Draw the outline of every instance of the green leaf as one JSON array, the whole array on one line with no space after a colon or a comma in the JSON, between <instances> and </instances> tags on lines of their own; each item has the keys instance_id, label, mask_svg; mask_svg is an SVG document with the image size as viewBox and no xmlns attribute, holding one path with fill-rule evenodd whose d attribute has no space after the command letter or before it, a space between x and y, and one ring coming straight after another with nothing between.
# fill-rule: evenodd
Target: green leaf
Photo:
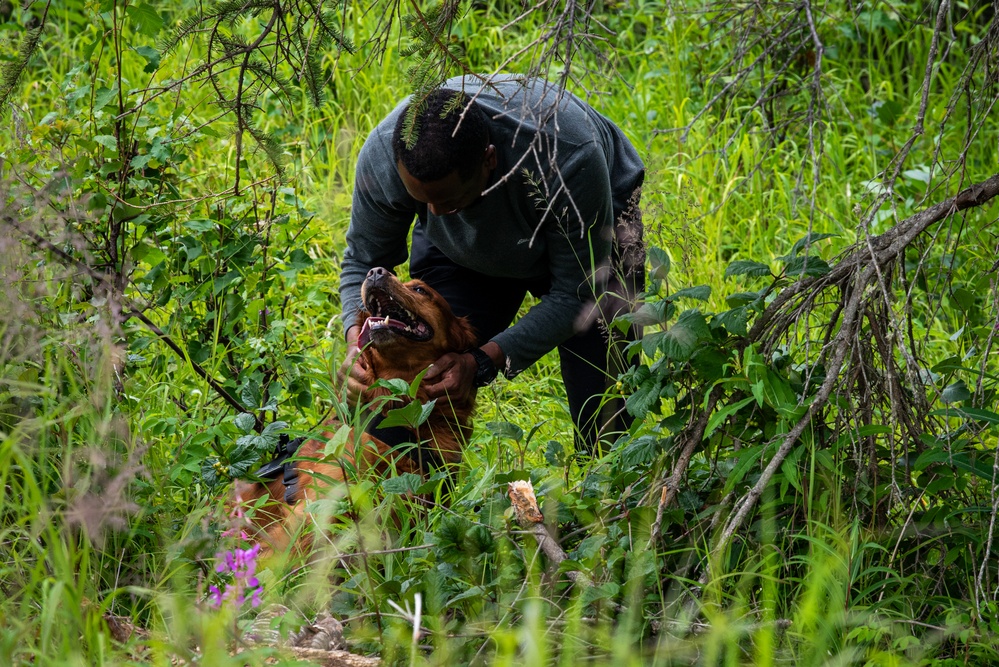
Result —
<instances>
[{"instance_id":1,"label":"green leaf","mask_svg":"<svg viewBox=\"0 0 999 667\"><path fill-rule=\"evenodd\" d=\"M659 332L646 333L639 342L645 355L651 358L655 357L661 343L665 337L665 332Z\"/></svg>"},{"instance_id":2,"label":"green leaf","mask_svg":"<svg viewBox=\"0 0 999 667\"><path fill-rule=\"evenodd\" d=\"M287 263L289 267L296 270L300 270L308 268L312 266L314 262L303 249L296 249L291 252Z\"/></svg>"},{"instance_id":3,"label":"green leaf","mask_svg":"<svg viewBox=\"0 0 999 667\"><path fill-rule=\"evenodd\" d=\"M913 469L917 471L923 470L934 464L953 467L964 472L970 473L982 479L991 481L993 474L991 460L980 462L977 457L971 457L968 452L950 452L943 448L928 449L921 454L913 465ZM938 468L937 473L942 471Z\"/></svg>"},{"instance_id":4,"label":"green leaf","mask_svg":"<svg viewBox=\"0 0 999 667\"><path fill-rule=\"evenodd\" d=\"M147 46L142 46L134 48L136 53L146 60L146 65L142 71L146 73L152 73L159 67L161 60L161 55L157 50Z\"/></svg>"},{"instance_id":5,"label":"green leaf","mask_svg":"<svg viewBox=\"0 0 999 667\"><path fill-rule=\"evenodd\" d=\"M729 332L736 335L743 336L747 335L748 311L748 306L741 306L715 315L712 320L712 324L722 326Z\"/></svg>"},{"instance_id":6,"label":"green leaf","mask_svg":"<svg viewBox=\"0 0 999 667\"><path fill-rule=\"evenodd\" d=\"M665 447L668 439L664 439L651 435L644 435L631 441L621 450L619 460L623 468L632 468L649 464Z\"/></svg>"},{"instance_id":7,"label":"green leaf","mask_svg":"<svg viewBox=\"0 0 999 667\"><path fill-rule=\"evenodd\" d=\"M450 479L450 474L446 471L438 471L426 480L424 480L416 491L419 494L432 494L437 490L441 482Z\"/></svg>"},{"instance_id":8,"label":"green leaf","mask_svg":"<svg viewBox=\"0 0 999 667\"><path fill-rule=\"evenodd\" d=\"M513 481L529 481L531 477L529 472L525 470L512 470L508 472L496 474L493 479L495 484L506 484Z\"/></svg>"},{"instance_id":9,"label":"green leaf","mask_svg":"<svg viewBox=\"0 0 999 667\"><path fill-rule=\"evenodd\" d=\"M164 20L152 6L145 2L141 2L136 5L131 5L126 8L126 13L133 24L137 32L152 37L156 37L164 24Z\"/></svg>"},{"instance_id":10,"label":"green leaf","mask_svg":"<svg viewBox=\"0 0 999 667\"><path fill-rule=\"evenodd\" d=\"M248 461L255 462L260 455L270 450L274 449L279 439L277 434L251 434L242 436L237 439L237 446L230 455L230 462L235 462Z\"/></svg>"},{"instance_id":11,"label":"green leaf","mask_svg":"<svg viewBox=\"0 0 999 667\"><path fill-rule=\"evenodd\" d=\"M637 375L641 378L636 389L626 400L626 410L633 416L639 419L644 418L647 413L659 414L661 409L660 402L661 385L658 379L652 375L647 367L641 366Z\"/></svg>"},{"instance_id":12,"label":"green leaf","mask_svg":"<svg viewBox=\"0 0 999 667\"><path fill-rule=\"evenodd\" d=\"M323 448L322 453L322 457L338 457L342 455L349 440L353 434L353 430L349 424L341 424L332 437L327 440Z\"/></svg>"},{"instance_id":13,"label":"green leaf","mask_svg":"<svg viewBox=\"0 0 999 667\"><path fill-rule=\"evenodd\" d=\"M794 243L788 256L788 259L795 257L802 249L806 249L818 241L829 238L837 237L837 234L829 233L808 233Z\"/></svg>"},{"instance_id":14,"label":"green leaf","mask_svg":"<svg viewBox=\"0 0 999 667\"><path fill-rule=\"evenodd\" d=\"M136 170L140 170L144 169L151 160L153 156L146 154L140 154L133 157L129 163L130 167Z\"/></svg>"},{"instance_id":15,"label":"green leaf","mask_svg":"<svg viewBox=\"0 0 999 667\"><path fill-rule=\"evenodd\" d=\"M642 304L634 313L629 313L624 315L619 318L639 326L651 326L665 323L672 317L675 312L676 307L670 300L660 300Z\"/></svg>"},{"instance_id":16,"label":"green leaf","mask_svg":"<svg viewBox=\"0 0 999 667\"><path fill-rule=\"evenodd\" d=\"M795 275L816 276L824 275L829 273L831 269L826 261L818 257L805 255L807 256L794 257L788 260L785 266L785 275L791 276Z\"/></svg>"},{"instance_id":17,"label":"green leaf","mask_svg":"<svg viewBox=\"0 0 999 667\"><path fill-rule=\"evenodd\" d=\"M892 101L885 101L880 103L876 103L872 106L876 115L883 125L890 126L894 124L904 111L903 107L898 102Z\"/></svg>"},{"instance_id":18,"label":"green leaf","mask_svg":"<svg viewBox=\"0 0 999 667\"><path fill-rule=\"evenodd\" d=\"M256 409L260 407L262 396L259 383L248 377L241 388L240 397L243 406L252 409Z\"/></svg>"},{"instance_id":19,"label":"green leaf","mask_svg":"<svg viewBox=\"0 0 999 667\"><path fill-rule=\"evenodd\" d=\"M561 467L565 465L567 460L565 446L560 442L556 440L549 440L547 444L544 457L547 464L556 467Z\"/></svg>"},{"instance_id":20,"label":"green leaf","mask_svg":"<svg viewBox=\"0 0 999 667\"><path fill-rule=\"evenodd\" d=\"M750 468L763 463L763 455L772 445L772 443L763 443L765 444L754 445L741 450L737 454L738 458L736 463L729 474L722 493L727 493L734 489L736 485L740 483L748 472Z\"/></svg>"},{"instance_id":21,"label":"green leaf","mask_svg":"<svg viewBox=\"0 0 999 667\"><path fill-rule=\"evenodd\" d=\"M800 479L801 476L798 464L805 450L805 445L796 445L789 453L781 464L781 471L785 479L800 493L803 491Z\"/></svg>"},{"instance_id":22,"label":"green leaf","mask_svg":"<svg viewBox=\"0 0 999 667\"><path fill-rule=\"evenodd\" d=\"M663 250L657 247L651 246L648 249L648 254L650 266L650 278L654 280L665 280L670 270L670 259L668 254Z\"/></svg>"},{"instance_id":23,"label":"green leaf","mask_svg":"<svg viewBox=\"0 0 999 667\"><path fill-rule=\"evenodd\" d=\"M110 88L102 87L98 88L94 96L94 109L97 110L101 109L110 103L116 96L118 92L117 86Z\"/></svg>"},{"instance_id":24,"label":"green leaf","mask_svg":"<svg viewBox=\"0 0 999 667\"><path fill-rule=\"evenodd\" d=\"M218 462L218 459L213 459L209 460L205 460L201 465L201 476L204 484L209 487L213 487L220 482L219 476L214 464Z\"/></svg>"},{"instance_id":25,"label":"green leaf","mask_svg":"<svg viewBox=\"0 0 999 667\"><path fill-rule=\"evenodd\" d=\"M234 422L237 428L244 433L248 434L253 432L256 422L255 418L253 414L244 412L236 416Z\"/></svg>"},{"instance_id":26,"label":"green leaf","mask_svg":"<svg viewBox=\"0 0 999 667\"><path fill-rule=\"evenodd\" d=\"M641 419L651 412L653 414L659 414L661 408L659 404L659 393L661 390L658 379L651 378L640 384L624 403L624 407L628 410L628 414L638 419Z\"/></svg>"},{"instance_id":27,"label":"green leaf","mask_svg":"<svg viewBox=\"0 0 999 667\"><path fill-rule=\"evenodd\" d=\"M111 151L117 150L117 139L112 135L95 135L92 140Z\"/></svg>"},{"instance_id":28,"label":"green leaf","mask_svg":"<svg viewBox=\"0 0 999 667\"><path fill-rule=\"evenodd\" d=\"M711 292L711 287L707 285L700 285L683 288L671 295L671 300L676 300L682 298L690 298L705 301L709 299Z\"/></svg>"},{"instance_id":29,"label":"green leaf","mask_svg":"<svg viewBox=\"0 0 999 667\"><path fill-rule=\"evenodd\" d=\"M678 361L684 361L688 360L699 343L711 337L710 330L704 316L697 310L689 310L682 313L676 322L665 332L658 348L668 357Z\"/></svg>"},{"instance_id":30,"label":"green leaf","mask_svg":"<svg viewBox=\"0 0 999 667\"><path fill-rule=\"evenodd\" d=\"M620 585L614 582L609 581L596 586L591 585L584 588L583 593L583 604L589 604L598 600L611 599L618 595L620 591ZM574 567L566 567L566 561L560 564L560 571L571 569L576 569L580 566L576 563Z\"/></svg>"},{"instance_id":31,"label":"green leaf","mask_svg":"<svg viewBox=\"0 0 999 667\"><path fill-rule=\"evenodd\" d=\"M409 386L406 381L400 378L389 378L391 379L380 378L373 386L389 390L394 396L404 396L408 395Z\"/></svg>"},{"instance_id":32,"label":"green leaf","mask_svg":"<svg viewBox=\"0 0 999 667\"><path fill-rule=\"evenodd\" d=\"M727 405L713 413L709 419L708 423L703 436L705 439L711 435L727 418L747 405L756 401L755 396L750 396L734 404Z\"/></svg>"},{"instance_id":33,"label":"green leaf","mask_svg":"<svg viewBox=\"0 0 999 667\"><path fill-rule=\"evenodd\" d=\"M732 308L751 304L759 300L763 294L763 292L737 292L726 297L726 303Z\"/></svg>"},{"instance_id":34,"label":"green leaf","mask_svg":"<svg viewBox=\"0 0 999 667\"><path fill-rule=\"evenodd\" d=\"M920 182L928 185L931 179L931 172L926 166L914 169L909 169L902 172L902 176L909 180Z\"/></svg>"},{"instance_id":35,"label":"green leaf","mask_svg":"<svg viewBox=\"0 0 999 667\"><path fill-rule=\"evenodd\" d=\"M206 219L194 219L183 222L184 227L194 232L199 233L211 231L215 229L216 224L214 221Z\"/></svg>"},{"instance_id":36,"label":"green leaf","mask_svg":"<svg viewBox=\"0 0 999 667\"><path fill-rule=\"evenodd\" d=\"M945 388L941 394L941 399L946 403L951 404L968 400L972 398L972 394L963 380L958 380Z\"/></svg>"},{"instance_id":37,"label":"green leaf","mask_svg":"<svg viewBox=\"0 0 999 667\"><path fill-rule=\"evenodd\" d=\"M238 271L230 271L229 272L213 281L213 294L218 295L225 289L231 285L241 280L242 277Z\"/></svg>"},{"instance_id":38,"label":"green leaf","mask_svg":"<svg viewBox=\"0 0 999 667\"><path fill-rule=\"evenodd\" d=\"M523 429L516 425L508 422L488 422L486 425L487 429L496 437L500 439L510 439L519 442L523 439L524 435Z\"/></svg>"},{"instance_id":39,"label":"green leaf","mask_svg":"<svg viewBox=\"0 0 999 667\"><path fill-rule=\"evenodd\" d=\"M278 436L283 430L287 428L288 422L277 420L266 425L262 432L262 435L267 436Z\"/></svg>"},{"instance_id":40,"label":"green leaf","mask_svg":"<svg viewBox=\"0 0 999 667\"><path fill-rule=\"evenodd\" d=\"M381 486L384 492L388 494L402 495L403 494L415 493L422 483L421 476L411 473L405 473L395 477L387 478L381 482Z\"/></svg>"},{"instance_id":41,"label":"green leaf","mask_svg":"<svg viewBox=\"0 0 999 667\"><path fill-rule=\"evenodd\" d=\"M422 405L419 401L412 401L403 407L392 409L386 412L385 417L378 426L386 428L400 426L414 428L424 423L429 417L435 406L436 398Z\"/></svg>"},{"instance_id":42,"label":"green leaf","mask_svg":"<svg viewBox=\"0 0 999 667\"><path fill-rule=\"evenodd\" d=\"M479 586L472 586L447 601L446 606L449 607L454 604L461 601L466 600L479 598L485 596L485 590Z\"/></svg>"},{"instance_id":43,"label":"green leaf","mask_svg":"<svg viewBox=\"0 0 999 667\"><path fill-rule=\"evenodd\" d=\"M966 407L955 410L958 414L967 419L971 419L984 422L995 425L999 425L999 414L989 410L978 408L970 408ZM942 411L935 411L935 415Z\"/></svg>"},{"instance_id":44,"label":"green leaf","mask_svg":"<svg viewBox=\"0 0 999 667\"><path fill-rule=\"evenodd\" d=\"M759 262L748 260L737 260L730 263L725 271L724 277L727 278L735 276L744 275L751 277L759 277L771 275L771 271L769 266Z\"/></svg>"},{"instance_id":45,"label":"green leaf","mask_svg":"<svg viewBox=\"0 0 999 667\"><path fill-rule=\"evenodd\" d=\"M84 84L64 96L67 102L71 103L90 95L91 88L90 84Z\"/></svg>"}]
</instances>

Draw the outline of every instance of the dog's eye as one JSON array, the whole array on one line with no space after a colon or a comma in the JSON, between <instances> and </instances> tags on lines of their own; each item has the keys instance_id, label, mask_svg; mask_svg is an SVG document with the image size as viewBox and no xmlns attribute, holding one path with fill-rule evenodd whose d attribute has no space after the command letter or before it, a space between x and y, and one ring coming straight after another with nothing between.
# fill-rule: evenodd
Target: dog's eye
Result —
<instances>
[{"instance_id":1,"label":"dog's eye","mask_svg":"<svg viewBox=\"0 0 999 667\"><path fill-rule=\"evenodd\" d=\"M420 294L426 294L428 293L426 289L421 286L416 285L418 286L413 286L411 289L416 292Z\"/></svg>"}]
</instances>

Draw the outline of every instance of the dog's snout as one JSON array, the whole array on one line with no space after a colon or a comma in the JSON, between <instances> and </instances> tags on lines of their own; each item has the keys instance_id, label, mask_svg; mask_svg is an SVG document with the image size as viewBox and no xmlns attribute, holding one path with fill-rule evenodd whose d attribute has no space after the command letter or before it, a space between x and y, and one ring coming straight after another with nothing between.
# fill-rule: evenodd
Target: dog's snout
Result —
<instances>
[{"instance_id":1,"label":"dog's snout","mask_svg":"<svg viewBox=\"0 0 999 667\"><path fill-rule=\"evenodd\" d=\"M388 270L382 267L373 267L367 274L366 279L370 281L376 281L384 278L391 274Z\"/></svg>"}]
</instances>

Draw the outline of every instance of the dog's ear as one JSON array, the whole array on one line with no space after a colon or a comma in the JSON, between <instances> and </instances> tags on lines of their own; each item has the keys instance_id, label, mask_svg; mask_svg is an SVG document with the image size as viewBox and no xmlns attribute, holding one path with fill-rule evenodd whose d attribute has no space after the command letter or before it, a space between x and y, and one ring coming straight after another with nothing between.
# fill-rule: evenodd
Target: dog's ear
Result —
<instances>
[{"instance_id":1,"label":"dog's ear","mask_svg":"<svg viewBox=\"0 0 999 667\"><path fill-rule=\"evenodd\" d=\"M470 349L477 344L478 338L474 329L466 317L456 317L452 319L449 335L449 338L454 350L459 351L465 351Z\"/></svg>"}]
</instances>

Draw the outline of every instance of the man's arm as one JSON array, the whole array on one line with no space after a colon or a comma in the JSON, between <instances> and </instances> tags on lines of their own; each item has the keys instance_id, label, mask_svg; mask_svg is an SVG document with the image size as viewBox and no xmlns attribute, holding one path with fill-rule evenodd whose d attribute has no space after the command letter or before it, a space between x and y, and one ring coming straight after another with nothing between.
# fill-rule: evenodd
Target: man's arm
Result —
<instances>
[{"instance_id":1,"label":"man's arm","mask_svg":"<svg viewBox=\"0 0 999 667\"><path fill-rule=\"evenodd\" d=\"M613 234L613 207L610 180L604 159L595 146L591 145L585 150L579 150L561 168L565 186L556 198L549 215L557 214L557 220L546 220L544 233L548 249L551 278L551 290L514 325L492 338L508 357L502 371L511 377L528 367L545 354L592 323L592 307L596 295L604 290L608 273Z\"/></svg>"}]
</instances>

